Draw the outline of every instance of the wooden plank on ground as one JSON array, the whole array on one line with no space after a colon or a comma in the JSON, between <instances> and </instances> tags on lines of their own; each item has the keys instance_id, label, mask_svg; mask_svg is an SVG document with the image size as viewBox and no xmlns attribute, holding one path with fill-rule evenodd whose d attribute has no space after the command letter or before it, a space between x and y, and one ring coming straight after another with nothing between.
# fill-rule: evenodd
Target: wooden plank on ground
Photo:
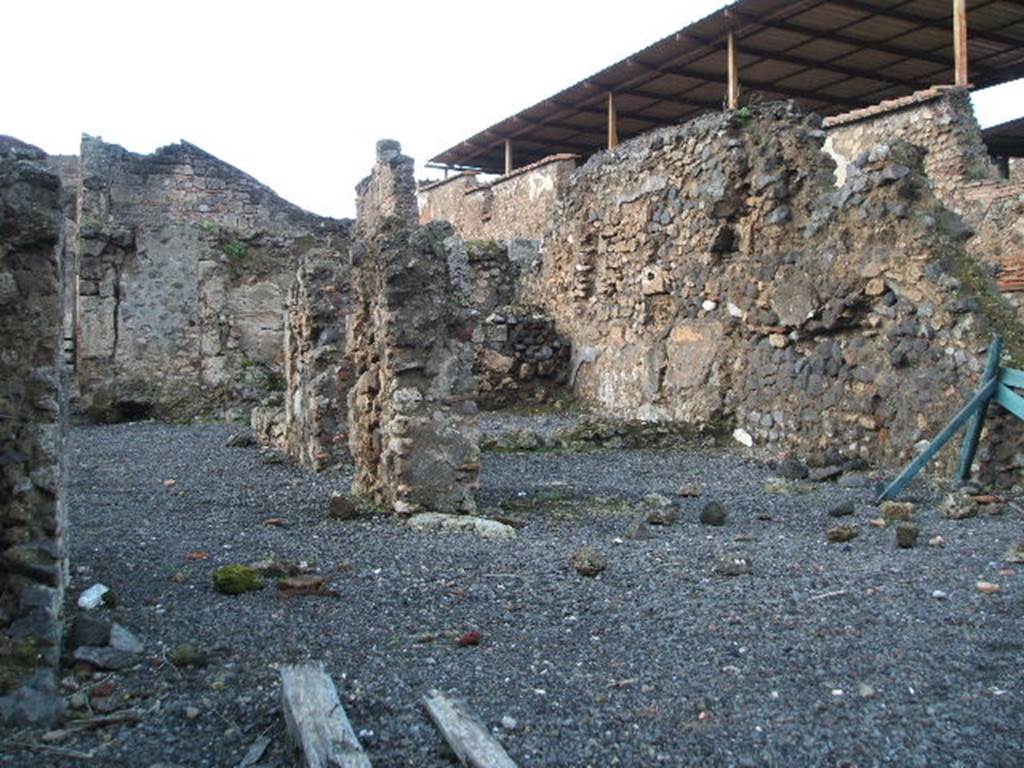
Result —
<instances>
[{"instance_id":1,"label":"wooden plank on ground","mask_svg":"<svg viewBox=\"0 0 1024 768\"><path fill-rule=\"evenodd\" d=\"M458 758L461 764L467 768L516 768L516 765L497 741L472 714L464 704L450 699L436 690L431 690L423 700L428 713Z\"/></svg>"},{"instance_id":2,"label":"wooden plank on ground","mask_svg":"<svg viewBox=\"0 0 1024 768\"><path fill-rule=\"evenodd\" d=\"M282 683L282 704L288 731L293 742L301 754L301 764L307 768L370 768L371 764L359 743L340 701L334 683L321 664L283 666L280 671Z\"/></svg>"}]
</instances>

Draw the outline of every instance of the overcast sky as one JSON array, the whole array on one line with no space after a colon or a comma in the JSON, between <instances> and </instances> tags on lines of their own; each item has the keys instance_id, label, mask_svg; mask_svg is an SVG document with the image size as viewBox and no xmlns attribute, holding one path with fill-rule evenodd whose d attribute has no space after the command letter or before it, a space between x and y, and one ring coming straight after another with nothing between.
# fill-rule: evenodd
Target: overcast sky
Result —
<instances>
[{"instance_id":1,"label":"overcast sky","mask_svg":"<svg viewBox=\"0 0 1024 768\"><path fill-rule=\"evenodd\" d=\"M406 153L423 161L481 129L585 77L724 5L717 0L635 0L617 5L581 0L520 0L508 3L455 0L419 2L208 0L132 0L10 0L2 9L0 130L57 154L76 154L81 133L90 133L142 153L184 138L244 170L295 203L323 215L352 216L355 183L370 169L376 139L399 138ZM974 97L983 126L1024 115L1024 85L1020 82Z\"/></svg>"}]
</instances>

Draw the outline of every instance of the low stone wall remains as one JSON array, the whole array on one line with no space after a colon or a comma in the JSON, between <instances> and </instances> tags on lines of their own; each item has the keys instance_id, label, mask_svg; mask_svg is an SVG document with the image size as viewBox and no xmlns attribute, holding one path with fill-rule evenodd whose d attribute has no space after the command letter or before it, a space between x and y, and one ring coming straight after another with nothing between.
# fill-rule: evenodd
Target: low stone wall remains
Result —
<instances>
[{"instance_id":1,"label":"low stone wall remains","mask_svg":"<svg viewBox=\"0 0 1024 768\"><path fill-rule=\"evenodd\" d=\"M63 361L63 245L64 221L60 179L48 170L43 151L8 137L0 137L0 539L0 695L0 718L16 723L55 721L60 711L60 700L55 693L55 674L61 649L61 605L67 578L66 536L67 518L62 491L64 469L63 448L66 419L66 371Z\"/></svg>"},{"instance_id":2,"label":"low stone wall remains","mask_svg":"<svg viewBox=\"0 0 1024 768\"><path fill-rule=\"evenodd\" d=\"M707 115L682 126L657 130L592 157L573 177L543 247L543 265L531 289L573 344L575 391L600 411L623 418L678 422L702 428L730 431L761 454L839 455L896 467L914 456L921 442L934 436L977 388L983 354L995 331L1007 335L1016 360L1024 359L1023 329L983 268L965 252L963 224L938 201L926 176L922 150L898 141L872 148L848 167L845 185L836 189L833 161L821 150L826 138L819 119L782 102L735 113ZM986 471L1002 482L1020 482L1021 431L1016 423L999 443L983 440Z\"/></svg>"},{"instance_id":3,"label":"low stone wall remains","mask_svg":"<svg viewBox=\"0 0 1024 768\"><path fill-rule=\"evenodd\" d=\"M355 383L349 393L349 440L355 468L353 491L396 513L406 515L422 511L469 513L475 511L474 493L479 484L479 452L475 413L471 311L460 303L460 295L449 271L451 227L440 222L417 228L411 159L401 155L397 141L378 142L377 161L370 177L359 184L358 240L353 246L353 311L349 321L347 354L352 363Z\"/></svg>"}]
</instances>

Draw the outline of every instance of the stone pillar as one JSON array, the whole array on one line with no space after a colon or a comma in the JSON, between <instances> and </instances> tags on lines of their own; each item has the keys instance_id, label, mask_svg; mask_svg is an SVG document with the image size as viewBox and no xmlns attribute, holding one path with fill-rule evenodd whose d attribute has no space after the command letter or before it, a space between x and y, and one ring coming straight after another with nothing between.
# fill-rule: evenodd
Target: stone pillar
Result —
<instances>
[{"instance_id":1,"label":"stone pillar","mask_svg":"<svg viewBox=\"0 0 1024 768\"><path fill-rule=\"evenodd\" d=\"M66 419L65 390L66 373L62 364L63 296L61 255L63 224L59 178L47 169L43 151L8 137L0 137L0 694L0 717L13 722L53 722L61 708L54 686L61 641L60 611L67 574L64 536L66 517L61 491L63 469L62 458Z\"/></svg>"},{"instance_id":2,"label":"stone pillar","mask_svg":"<svg viewBox=\"0 0 1024 768\"><path fill-rule=\"evenodd\" d=\"M352 366L346 354L346 329L352 305L348 247L341 251L314 251L305 255L289 293L285 329L285 342L287 389L285 425L285 450L306 466L318 471L338 463L348 455L347 400L353 377Z\"/></svg>"},{"instance_id":3,"label":"stone pillar","mask_svg":"<svg viewBox=\"0 0 1024 768\"><path fill-rule=\"evenodd\" d=\"M353 248L354 309L348 330L348 348L356 382L349 396L350 447L356 467L352 490L401 515L432 511L452 513L476 511L473 493L478 486L479 458L473 365L472 323L460 293L454 288L448 266L452 227L439 223L417 228L412 159L401 155L397 142L379 142L374 172L358 186L359 238Z\"/></svg>"}]
</instances>

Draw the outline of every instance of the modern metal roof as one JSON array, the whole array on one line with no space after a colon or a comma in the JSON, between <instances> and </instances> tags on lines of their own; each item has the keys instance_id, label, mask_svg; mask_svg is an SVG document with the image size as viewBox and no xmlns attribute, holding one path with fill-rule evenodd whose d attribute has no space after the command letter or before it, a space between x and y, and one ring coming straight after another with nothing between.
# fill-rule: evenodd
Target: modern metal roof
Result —
<instances>
[{"instance_id":1,"label":"modern metal roof","mask_svg":"<svg viewBox=\"0 0 1024 768\"><path fill-rule=\"evenodd\" d=\"M989 150L990 154L996 157L1024 157L1024 117L987 128L982 133L983 138Z\"/></svg>"},{"instance_id":2,"label":"modern metal roof","mask_svg":"<svg viewBox=\"0 0 1024 768\"><path fill-rule=\"evenodd\" d=\"M548 155L563 152L587 155L607 147L607 93L615 93L619 136L626 138L660 126L682 122L704 112L722 109L727 81L726 40L732 28L738 52L742 103L795 97L805 109L825 115L838 114L954 80L953 0L740 0L449 148L431 159L431 163L501 173L505 170L504 142L510 140L517 165L532 163ZM974 87L987 87L1024 76L1024 3L1020 0L969 0L968 9L970 79Z\"/></svg>"}]
</instances>

